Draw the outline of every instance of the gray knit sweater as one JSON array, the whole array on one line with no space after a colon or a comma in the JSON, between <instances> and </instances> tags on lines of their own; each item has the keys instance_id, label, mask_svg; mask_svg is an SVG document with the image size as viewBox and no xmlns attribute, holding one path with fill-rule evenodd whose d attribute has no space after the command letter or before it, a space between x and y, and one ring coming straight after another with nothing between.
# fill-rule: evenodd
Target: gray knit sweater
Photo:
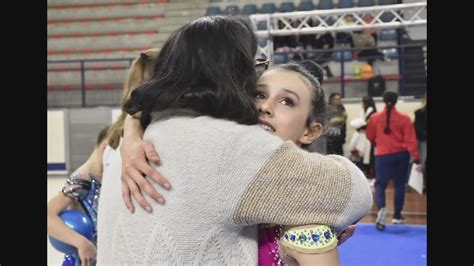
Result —
<instances>
[{"instance_id":1,"label":"gray knit sweater","mask_svg":"<svg viewBox=\"0 0 474 266\"><path fill-rule=\"evenodd\" d=\"M153 213L149 214L138 207L133 215L126 209L121 196L120 174L115 171L115 176L104 176L99 206L98 229L98 265L257 265L257 223L271 223L291 225L320 224L329 225L339 232L368 213L372 204L371 190L362 172L346 158L333 155L327 156L303 151L290 141L285 142L256 126L245 126L228 121L203 116L199 117L177 117L152 123L145 132L144 139L153 143L161 158L162 163L154 167L174 185L170 192L151 182L157 190L165 196L166 204L162 206L155 203ZM145 194L146 199L153 205L153 200ZM120 162L115 167L120 170Z\"/></svg>"}]
</instances>

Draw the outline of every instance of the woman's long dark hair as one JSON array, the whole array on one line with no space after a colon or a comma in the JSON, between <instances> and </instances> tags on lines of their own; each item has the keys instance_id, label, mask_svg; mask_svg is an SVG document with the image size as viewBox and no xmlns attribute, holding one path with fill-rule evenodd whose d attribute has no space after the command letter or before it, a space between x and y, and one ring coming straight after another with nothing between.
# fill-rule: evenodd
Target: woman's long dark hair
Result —
<instances>
[{"instance_id":1,"label":"woman's long dark hair","mask_svg":"<svg viewBox=\"0 0 474 266\"><path fill-rule=\"evenodd\" d=\"M386 118L387 122L384 131L385 134L390 134L392 130L391 131L390 125L390 121L391 113L393 108L397 102L398 98L398 94L396 92L390 91L386 91L383 95L383 100L385 103L387 107L387 116Z\"/></svg>"},{"instance_id":2,"label":"woman's long dark hair","mask_svg":"<svg viewBox=\"0 0 474 266\"><path fill-rule=\"evenodd\" d=\"M212 16L208 17L202 17L186 24L173 33L164 44L158 56L153 77L150 81L146 82L132 93L132 99L125 104L124 109L127 113L132 114L142 110L141 121L143 128L150 123L152 111L161 111L172 108L187 109L204 115L231 120L243 124L256 124L258 120L258 113L254 101L256 78L256 73L254 67L254 58L257 48L257 40L249 20L243 17L229 16Z\"/></svg>"}]
</instances>

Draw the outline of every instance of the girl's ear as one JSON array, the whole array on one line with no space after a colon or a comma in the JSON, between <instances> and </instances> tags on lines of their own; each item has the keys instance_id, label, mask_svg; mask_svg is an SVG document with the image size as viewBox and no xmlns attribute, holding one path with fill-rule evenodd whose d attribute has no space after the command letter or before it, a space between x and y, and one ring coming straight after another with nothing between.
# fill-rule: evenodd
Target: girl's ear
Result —
<instances>
[{"instance_id":1,"label":"girl's ear","mask_svg":"<svg viewBox=\"0 0 474 266\"><path fill-rule=\"evenodd\" d=\"M321 136L323 132L323 127L321 123L313 122L311 122L311 123L305 130L303 134L298 141L299 143L304 144L311 144Z\"/></svg>"}]
</instances>

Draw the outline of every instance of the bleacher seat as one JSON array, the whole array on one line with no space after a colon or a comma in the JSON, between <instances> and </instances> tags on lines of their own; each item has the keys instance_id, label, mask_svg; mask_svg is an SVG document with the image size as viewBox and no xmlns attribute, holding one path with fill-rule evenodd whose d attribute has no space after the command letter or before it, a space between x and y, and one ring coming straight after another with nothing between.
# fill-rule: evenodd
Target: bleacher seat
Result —
<instances>
[{"instance_id":1,"label":"bleacher seat","mask_svg":"<svg viewBox=\"0 0 474 266\"><path fill-rule=\"evenodd\" d=\"M257 30L267 30L267 21L259 21L257 24Z\"/></svg>"},{"instance_id":2,"label":"bleacher seat","mask_svg":"<svg viewBox=\"0 0 474 266\"><path fill-rule=\"evenodd\" d=\"M388 58L393 59L397 59L399 56L398 50L395 48L386 48L388 49L383 49L380 51L388 57Z\"/></svg>"},{"instance_id":3,"label":"bleacher seat","mask_svg":"<svg viewBox=\"0 0 474 266\"><path fill-rule=\"evenodd\" d=\"M396 4L396 1L394 0L378 0L378 4L381 5L391 5Z\"/></svg>"},{"instance_id":4,"label":"bleacher seat","mask_svg":"<svg viewBox=\"0 0 474 266\"><path fill-rule=\"evenodd\" d=\"M357 6L362 7L374 6L375 5L375 1L373 0L359 0Z\"/></svg>"},{"instance_id":5,"label":"bleacher seat","mask_svg":"<svg viewBox=\"0 0 474 266\"><path fill-rule=\"evenodd\" d=\"M268 39L269 38L259 37L258 38L258 45L261 47L265 47L267 45Z\"/></svg>"},{"instance_id":6,"label":"bleacher seat","mask_svg":"<svg viewBox=\"0 0 474 266\"><path fill-rule=\"evenodd\" d=\"M298 6L297 9L299 11L309 11L315 9L315 7L313 3L314 2L309 2L301 1Z\"/></svg>"},{"instance_id":7,"label":"bleacher seat","mask_svg":"<svg viewBox=\"0 0 474 266\"><path fill-rule=\"evenodd\" d=\"M264 3L261 8L260 11L260 13L267 14L275 13L276 11L276 7L274 3Z\"/></svg>"},{"instance_id":8,"label":"bleacher seat","mask_svg":"<svg viewBox=\"0 0 474 266\"><path fill-rule=\"evenodd\" d=\"M248 4L244 5L244 6L242 10L242 14L245 15L249 15L256 14L258 12L257 7L255 4Z\"/></svg>"},{"instance_id":9,"label":"bleacher seat","mask_svg":"<svg viewBox=\"0 0 474 266\"><path fill-rule=\"evenodd\" d=\"M295 11L295 7L293 2L285 2L281 3L281 4L279 8L279 12L291 12Z\"/></svg>"},{"instance_id":10,"label":"bleacher seat","mask_svg":"<svg viewBox=\"0 0 474 266\"><path fill-rule=\"evenodd\" d=\"M352 8L354 5L353 1L351 0L339 0L338 4L338 8Z\"/></svg>"},{"instance_id":11,"label":"bleacher seat","mask_svg":"<svg viewBox=\"0 0 474 266\"><path fill-rule=\"evenodd\" d=\"M286 54L274 54L273 59L273 64L283 64L288 62L288 55Z\"/></svg>"},{"instance_id":12,"label":"bleacher seat","mask_svg":"<svg viewBox=\"0 0 474 266\"><path fill-rule=\"evenodd\" d=\"M206 11L206 15L218 15L222 13L221 9L219 8L221 7L211 6L209 7L208 7Z\"/></svg>"},{"instance_id":13,"label":"bleacher seat","mask_svg":"<svg viewBox=\"0 0 474 266\"><path fill-rule=\"evenodd\" d=\"M388 30L384 30L380 31L378 35L379 39L380 40L384 41L397 40L397 33L396 29L386 29Z\"/></svg>"},{"instance_id":14,"label":"bleacher seat","mask_svg":"<svg viewBox=\"0 0 474 266\"><path fill-rule=\"evenodd\" d=\"M385 12L380 16L380 20L384 22L388 22L392 21L395 17L396 16L392 14L394 13L389 12Z\"/></svg>"},{"instance_id":15,"label":"bleacher seat","mask_svg":"<svg viewBox=\"0 0 474 266\"><path fill-rule=\"evenodd\" d=\"M334 55L335 60L339 62L344 61L344 62L353 60L352 59L352 52L350 51L344 51L340 52L335 52Z\"/></svg>"},{"instance_id":16,"label":"bleacher seat","mask_svg":"<svg viewBox=\"0 0 474 266\"><path fill-rule=\"evenodd\" d=\"M318 9L323 9L321 10L328 9L332 9L334 8L334 4L333 4L332 0L320 0L319 4L318 5Z\"/></svg>"},{"instance_id":17,"label":"bleacher seat","mask_svg":"<svg viewBox=\"0 0 474 266\"><path fill-rule=\"evenodd\" d=\"M226 8L224 10L224 14L229 15L238 15L240 12L239 6L235 5L228 5L230 6L226 6Z\"/></svg>"}]
</instances>

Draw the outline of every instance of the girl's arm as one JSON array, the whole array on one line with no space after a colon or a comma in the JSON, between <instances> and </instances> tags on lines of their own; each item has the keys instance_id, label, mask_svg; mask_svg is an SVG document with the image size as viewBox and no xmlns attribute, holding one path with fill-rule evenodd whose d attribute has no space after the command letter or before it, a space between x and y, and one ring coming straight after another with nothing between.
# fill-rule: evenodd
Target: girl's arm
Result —
<instances>
[{"instance_id":1,"label":"girl's arm","mask_svg":"<svg viewBox=\"0 0 474 266\"><path fill-rule=\"evenodd\" d=\"M92 263L96 258L96 248L92 242L85 237L71 229L67 226L59 216L59 214L74 202L74 200L61 194L59 194L51 199L48 204L47 214L48 220L48 234L52 237L62 242L72 245L77 248L82 265L92 265Z\"/></svg>"},{"instance_id":2,"label":"girl's arm","mask_svg":"<svg viewBox=\"0 0 474 266\"><path fill-rule=\"evenodd\" d=\"M339 266L340 264L338 250L336 247L326 252L315 254L309 254L301 253L297 251L293 250L288 250L286 255L292 258L297 262L299 266L313 266L317 265L332 266Z\"/></svg>"}]
</instances>

